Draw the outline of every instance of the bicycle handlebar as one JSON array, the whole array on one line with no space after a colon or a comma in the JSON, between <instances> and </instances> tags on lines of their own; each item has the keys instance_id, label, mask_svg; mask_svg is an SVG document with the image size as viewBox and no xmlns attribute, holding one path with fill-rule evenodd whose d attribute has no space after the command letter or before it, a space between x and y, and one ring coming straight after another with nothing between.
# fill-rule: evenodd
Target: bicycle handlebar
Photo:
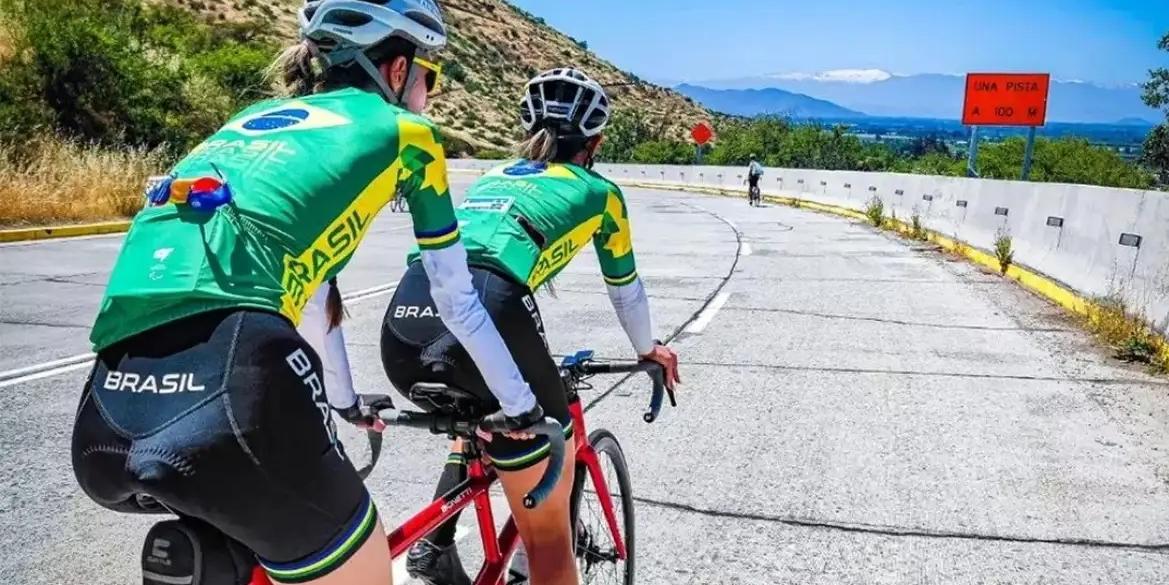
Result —
<instances>
[{"instance_id":1,"label":"bicycle handlebar","mask_svg":"<svg viewBox=\"0 0 1169 585\"><path fill-rule=\"evenodd\" d=\"M554 419L546 417L543 421L520 431L546 437L548 441L549 455L547 468L538 483L523 499L524 508L532 509L538 506L546 500L560 479L567 450L563 426ZM428 430L436 434L444 434L473 435L477 427L489 432L507 432L515 430L496 425L490 428L480 427L480 421L460 421L448 416L406 411L395 411L378 415L387 426L397 426ZM376 454L374 460L368 467L371 468L376 462ZM374 440L371 435L371 448ZM380 438L378 448L380 453Z\"/></svg>"},{"instance_id":2,"label":"bicycle handlebar","mask_svg":"<svg viewBox=\"0 0 1169 585\"><path fill-rule=\"evenodd\" d=\"M647 372L653 382L653 389L649 409L643 415L643 420L647 423L652 423L658 418L663 402L664 395L668 393L671 406L677 407L675 392L667 387L665 381L665 372L663 366L653 361L644 360L639 362L627 363L584 362L574 365L576 371L584 375L601 374Z\"/></svg>"},{"instance_id":3,"label":"bicycle handlebar","mask_svg":"<svg viewBox=\"0 0 1169 585\"><path fill-rule=\"evenodd\" d=\"M548 498L560 478L566 453L566 449L563 426L557 421L550 417L545 417L544 421L518 431L546 437L548 441L549 454L548 465L543 475L537 484L523 499L523 505L528 509L533 509ZM480 422L480 428L486 431L499 433L518 430L509 428L504 425L489 425Z\"/></svg>"}]
</instances>

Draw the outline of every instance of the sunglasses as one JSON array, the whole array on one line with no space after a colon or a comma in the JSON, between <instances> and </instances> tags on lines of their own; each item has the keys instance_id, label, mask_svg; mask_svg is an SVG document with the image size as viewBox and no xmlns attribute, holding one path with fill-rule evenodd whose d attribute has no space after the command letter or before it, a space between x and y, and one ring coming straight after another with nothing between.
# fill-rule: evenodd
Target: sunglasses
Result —
<instances>
[{"instance_id":1,"label":"sunglasses","mask_svg":"<svg viewBox=\"0 0 1169 585\"><path fill-rule=\"evenodd\" d=\"M424 74L425 81L428 94L434 94L438 90L442 67L441 64L429 61L420 57L415 57L413 63L421 69Z\"/></svg>"}]
</instances>

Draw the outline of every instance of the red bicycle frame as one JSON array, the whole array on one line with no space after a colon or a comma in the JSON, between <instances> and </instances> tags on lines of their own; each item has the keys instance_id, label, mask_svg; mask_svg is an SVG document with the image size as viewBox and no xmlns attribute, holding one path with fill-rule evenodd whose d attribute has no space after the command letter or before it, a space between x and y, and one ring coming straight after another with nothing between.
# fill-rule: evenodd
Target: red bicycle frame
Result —
<instances>
[{"instance_id":1,"label":"red bicycle frame","mask_svg":"<svg viewBox=\"0 0 1169 585\"><path fill-rule=\"evenodd\" d=\"M474 504L485 558L482 566L475 580L475 585L504 585L509 561L519 541L519 535L513 519L509 518L500 532L496 532L489 490L498 478L494 467L477 458L468 463L468 480L433 502L388 535L388 544L391 557L396 558L405 553L419 540L464 509ZM577 469L585 467L600 499L602 510L613 540L618 558L624 561L627 557L627 551L613 507L609 488L602 473L598 455L589 443L582 406L578 399L568 405L576 433L575 461ZM262 569L257 567L250 585L272 585Z\"/></svg>"}]
</instances>

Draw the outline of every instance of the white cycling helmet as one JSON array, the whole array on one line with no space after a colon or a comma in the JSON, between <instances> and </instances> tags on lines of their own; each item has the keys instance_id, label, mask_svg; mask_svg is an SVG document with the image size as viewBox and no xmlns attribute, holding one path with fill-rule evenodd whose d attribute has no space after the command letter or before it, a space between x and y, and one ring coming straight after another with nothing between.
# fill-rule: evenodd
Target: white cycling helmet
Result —
<instances>
[{"instance_id":1,"label":"white cycling helmet","mask_svg":"<svg viewBox=\"0 0 1169 585\"><path fill-rule=\"evenodd\" d=\"M300 37L314 42L327 67L358 65L373 77L388 98L399 101L401 96L395 96L365 52L392 37L400 37L412 43L423 55L440 51L447 44L447 32L440 9L434 0L308 0L298 14ZM409 87L409 77L404 87Z\"/></svg>"},{"instance_id":2,"label":"white cycling helmet","mask_svg":"<svg viewBox=\"0 0 1169 585\"><path fill-rule=\"evenodd\" d=\"M581 133L585 138L596 136L607 126L610 114L609 100L603 88L595 81L579 70L568 68L562 68L545 71L528 82L521 105L521 123L526 131L531 132L542 125L555 124L562 130Z\"/></svg>"}]
</instances>

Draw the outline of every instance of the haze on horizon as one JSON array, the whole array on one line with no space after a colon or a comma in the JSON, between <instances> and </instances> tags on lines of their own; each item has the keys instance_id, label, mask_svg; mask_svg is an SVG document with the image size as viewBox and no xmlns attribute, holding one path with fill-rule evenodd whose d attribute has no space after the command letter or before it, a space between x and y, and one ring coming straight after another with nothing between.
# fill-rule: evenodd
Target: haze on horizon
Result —
<instances>
[{"instance_id":1,"label":"haze on horizon","mask_svg":"<svg viewBox=\"0 0 1169 585\"><path fill-rule=\"evenodd\" d=\"M567 34L584 41L601 56L645 78L668 85L683 82L773 76L814 78L819 75L854 81L878 80L887 75L939 74L960 75L970 71L1047 71L1057 80L1090 82L1105 86L1128 86L1146 81L1149 68L1168 65L1169 58L1156 47L1158 39L1169 30L1169 3L1162 0L1033 0L1025 5L1011 0L989 0L940 3L924 0L822 0L813 4L786 0L726 0L720 3L658 0L595 0L586 5L555 0L509 0Z\"/></svg>"}]
</instances>

